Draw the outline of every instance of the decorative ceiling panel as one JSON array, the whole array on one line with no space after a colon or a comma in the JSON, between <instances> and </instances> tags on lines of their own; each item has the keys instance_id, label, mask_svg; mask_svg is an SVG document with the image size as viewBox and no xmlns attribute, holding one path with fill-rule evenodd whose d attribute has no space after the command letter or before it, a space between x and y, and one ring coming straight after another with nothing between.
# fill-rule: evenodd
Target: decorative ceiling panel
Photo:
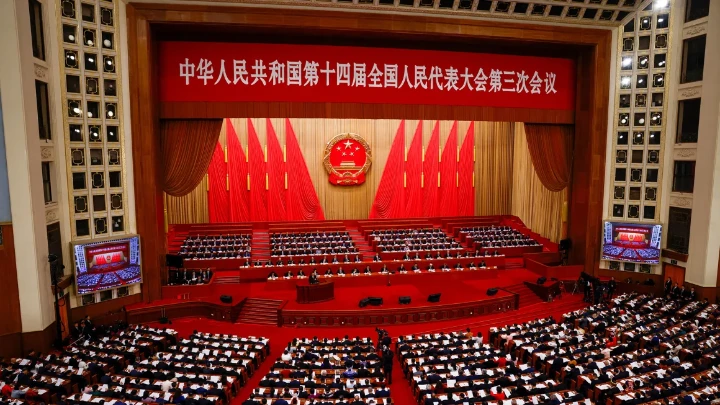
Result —
<instances>
[{"instance_id":1,"label":"decorative ceiling panel","mask_svg":"<svg viewBox=\"0 0 720 405\"><path fill-rule=\"evenodd\" d=\"M635 0L521 0L513 1L491 0L212 0L208 2L230 4L262 4L311 8L341 9L359 11L415 13L426 15L440 15L466 17L496 18L551 23L575 24L595 27L600 26L612 27L619 26L627 16L635 12L649 1Z\"/></svg>"}]
</instances>

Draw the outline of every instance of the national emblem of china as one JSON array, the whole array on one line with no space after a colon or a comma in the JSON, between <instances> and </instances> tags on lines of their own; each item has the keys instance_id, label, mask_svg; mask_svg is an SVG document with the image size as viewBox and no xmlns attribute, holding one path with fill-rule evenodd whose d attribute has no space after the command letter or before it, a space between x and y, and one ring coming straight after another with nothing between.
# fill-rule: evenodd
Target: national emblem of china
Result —
<instances>
[{"instance_id":1,"label":"national emblem of china","mask_svg":"<svg viewBox=\"0 0 720 405\"><path fill-rule=\"evenodd\" d=\"M359 135L351 133L345 133L336 136L327 143L325 150L323 161L324 166L329 175L329 180L332 184L344 186L355 185L361 184L365 182L365 174L368 170L371 164L372 158L370 147L366 141Z\"/></svg>"}]
</instances>

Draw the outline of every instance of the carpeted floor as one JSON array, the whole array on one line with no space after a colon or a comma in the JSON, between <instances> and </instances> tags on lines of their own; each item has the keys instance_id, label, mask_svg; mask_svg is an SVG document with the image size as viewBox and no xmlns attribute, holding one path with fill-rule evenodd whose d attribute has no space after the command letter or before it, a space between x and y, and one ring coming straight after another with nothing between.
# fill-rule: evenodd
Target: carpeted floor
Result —
<instances>
[{"instance_id":1,"label":"carpeted floor","mask_svg":"<svg viewBox=\"0 0 720 405\"><path fill-rule=\"evenodd\" d=\"M269 370L275 359L280 356L284 347L295 337L333 337L346 335L367 336L376 340L377 336L374 327L330 328L294 328L247 324L231 324L206 319L187 318L174 321L170 326L182 336L187 336L194 330L212 333L220 333L261 336L269 338L271 351L269 356L230 405L240 405L250 394L259 381ZM388 326L384 327L393 337L405 334L460 330L470 327L473 332L481 332L487 337L489 327L521 322L552 315L557 319L564 313L584 306L581 295L566 295L563 299L550 303L535 304L521 310L487 316L441 322ZM397 361L393 370L393 383L391 387L391 395L396 405L411 405L416 403L410 386L403 376L399 363ZM157 327L167 327L167 325L152 324Z\"/></svg>"},{"instance_id":2,"label":"carpeted floor","mask_svg":"<svg viewBox=\"0 0 720 405\"><path fill-rule=\"evenodd\" d=\"M427 298L429 294L441 293L441 303L450 304L488 299L486 292L489 287L503 287L537 279L536 273L523 269L510 269L500 271L501 276L485 279L467 279L454 282L439 283L435 278L419 283L417 278L411 283L401 283L390 285L368 287L364 285L339 287L335 286L335 297L333 301L314 304L297 304L296 299L296 293L295 289L271 290L266 289L267 283L253 283L251 297L288 300L284 309L296 309L309 310L322 309L353 310L358 308L358 302L369 295L382 297L384 301L382 308L410 307L427 305ZM398 305L399 296L411 296L411 305ZM501 290L494 298L502 297L510 294ZM450 277L451 273L438 272L433 275L446 274ZM481 271L475 274L468 271L466 275L478 275ZM358 280L359 284L365 281L362 277Z\"/></svg>"}]
</instances>

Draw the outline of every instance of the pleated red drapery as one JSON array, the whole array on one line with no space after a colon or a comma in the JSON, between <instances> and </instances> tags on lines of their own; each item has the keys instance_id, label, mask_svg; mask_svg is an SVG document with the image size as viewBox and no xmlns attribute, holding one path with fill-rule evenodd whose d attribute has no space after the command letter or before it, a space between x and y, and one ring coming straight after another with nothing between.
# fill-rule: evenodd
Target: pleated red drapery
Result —
<instances>
[{"instance_id":1,"label":"pleated red drapery","mask_svg":"<svg viewBox=\"0 0 720 405\"><path fill-rule=\"evenodd\" d=\"M474 122L471 122L460 150L458 168L458 175L457 216L470 216L474 215L475 199L475 191L473 182L474 166L474 150L475 146L474 139Z\"/></svg>"},{"instance_id":2,"label":"pleated red drapery","mask_svg":"<svg viewBox=\"0 0 720 405\"><path fill-rule=\"evenodd\" d=\"M453 216L457 215L457 172L458 164L457 160L458 156L457 125L457 121L455 121L452 127L443 150L440 166L440 186L438 198L438 215L443 216Z\"/></svg>"},{"instance_id":3,"label":"pleated red drapery","mask_svg":"<svg viewBox=\"0 0 720 405\"><path fill-rule=\"evenodd\" d=\"M287 220L286 207L286 190L285 186L286 166L283 151L280 145L270 119L266 119L267 131L267 151L268 157L267 161L268 181L267 204L268 221L283 221Z\"/></svg>"},{"instance_id":4,"label":"pleated red drapery","mask_svg":"<svg viewBox=\"0 0 720 405\"><path fill-rule=\"evenodd\" d=\"M420 121L417 126L416 130L407 153L407 158L405 164L405 203L406 207L405 212L405 217L421 217L423 213L423 191L421 182L422 170L422 121Z\"/></svg>"},{"instance_id":5,"label":"pleated red drapery","mask_svg":"<svg viewBox=\"0 0 720 405\"><path fill-rule=\"evenodd\" d=\"M250 179L250 217L251 221L267 221L267 199L266 176L266 163L264 157L264 153L253 125L251 119L247 118L248 132L248 151Z\"/></svg>"},{"instance_id":6,"label":"pleated red drapery","mask_svg":"<svg viewBox=\"0 0 720 405\"><path fill-rule=\"evenodd\" d=\"M370 213L369 218L399 218L404 217L405 204L404 201L404 171L405 120L401 121L394 139L391 148L382 177L380 181Z\"/></svg>"},{"instance_id":7,"label":"pleated red drapery","mask_svg":"<svg viewBox=\"0 0 720 405\"><path fill-rule=\"evenodd\" d=\"M163 172L163 190L168 194L174 196L184 196L196 188L200 183L207 172L217 143L222 125L222 119L201 120L196 119L192 120L160 120L160 143Z\"/></svg>"},{"instance_id":8,"label":"pleated red drapery","mask_svg":"<svg viewBox=\"0 0 720 405\"><path fill-rule=\"evenodd\" d=\"M427 217L438 216L438 173L439 168L438 164L439 154L439 122L436 122L429 142L425 154L423 164L424 190L423 194L424 198L423 205L423 216Z\"/></svg>"},{"instance_id":9,"label":"pleated red drapery","mask_svg":"<svg viewBox=\"0 0 720 405\"><path fill-rule=\"evenodd\" d=\"M248 166L246 157L230 119L226 119L226 133L228 148L228 177L230 193L229 201L230 205L230 222L245 222L250 220L249 201L250 196L247 187Z\"/></svg>"},{"instance_id":10,"label":"pleated red drapery","mask_svg":"<svg viewBox=\"0 0 720 405\"><path fill-rule=\"evenodd\" d=\"M292 221L303 220L324 220L324 213L313 184L298 142L290 121L291 120L285 119L286 133L287 163L288 180L287 199L287 218Z\"/></svg>"},{"instance_id":11,"label":"pleated red drapery","mask_svg":"<svg viewBox=\"0 0 720 405\"><path fill-rule=\"evenodd\" d=\"M570 179L573 126L556 125L524 124L527 142L533 166L542 184L550 191L557 192L568 186Z\"/></svg>"},{"instance_id":12,"label":"pleated red drapery","mask_svg":"<svg viewBox=\"0 0 720 405\"><path fill-rule=\"evenodd\" d=\"M225 161L225 154L219 142L216 144L208 170L208 201L209 221L212 223L222 223L230 221L229 202L229 193L227 189L227 165Z\"/></svg>"}]
</instances>

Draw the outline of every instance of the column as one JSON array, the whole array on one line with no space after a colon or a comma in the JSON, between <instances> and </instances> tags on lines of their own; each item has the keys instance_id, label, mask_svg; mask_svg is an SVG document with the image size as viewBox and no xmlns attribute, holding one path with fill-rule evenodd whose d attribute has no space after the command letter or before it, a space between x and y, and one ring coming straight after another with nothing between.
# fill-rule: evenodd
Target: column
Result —
<instances>
[{"instance_id":1,"label":"column","mask_svg":"<svg viewBox=\"0 0 720 405\"><path fill-rule=\"evenodd\" d=\"M35 93L34 64L31 42L29 7L26 0L0 1L0 25L2 32L0 36L0 66L0 94L2 103L12 222L14 230L14 240L23 333L43 331L55 321L49 269L47 258L48 251L45 224L45 211L42 184L40 146L38 119Z\"/></svg>"},{"instance_id":2,"label":"column","mask_svg":"<svg viewBox=\"0 0 720 405\"><path fill-rule=\"evenodd\" d=\"M715 287L717 283L720 248L720 180L720 76L716 73L720 71L720 54L717 50L717 45L720 41L720 2L711 0L706 33L707 37L705 56L697 149L697 153L690 233L690 241L688 265L686 272L686 281L702 287Z\"/></svg>"}]
</instances>

